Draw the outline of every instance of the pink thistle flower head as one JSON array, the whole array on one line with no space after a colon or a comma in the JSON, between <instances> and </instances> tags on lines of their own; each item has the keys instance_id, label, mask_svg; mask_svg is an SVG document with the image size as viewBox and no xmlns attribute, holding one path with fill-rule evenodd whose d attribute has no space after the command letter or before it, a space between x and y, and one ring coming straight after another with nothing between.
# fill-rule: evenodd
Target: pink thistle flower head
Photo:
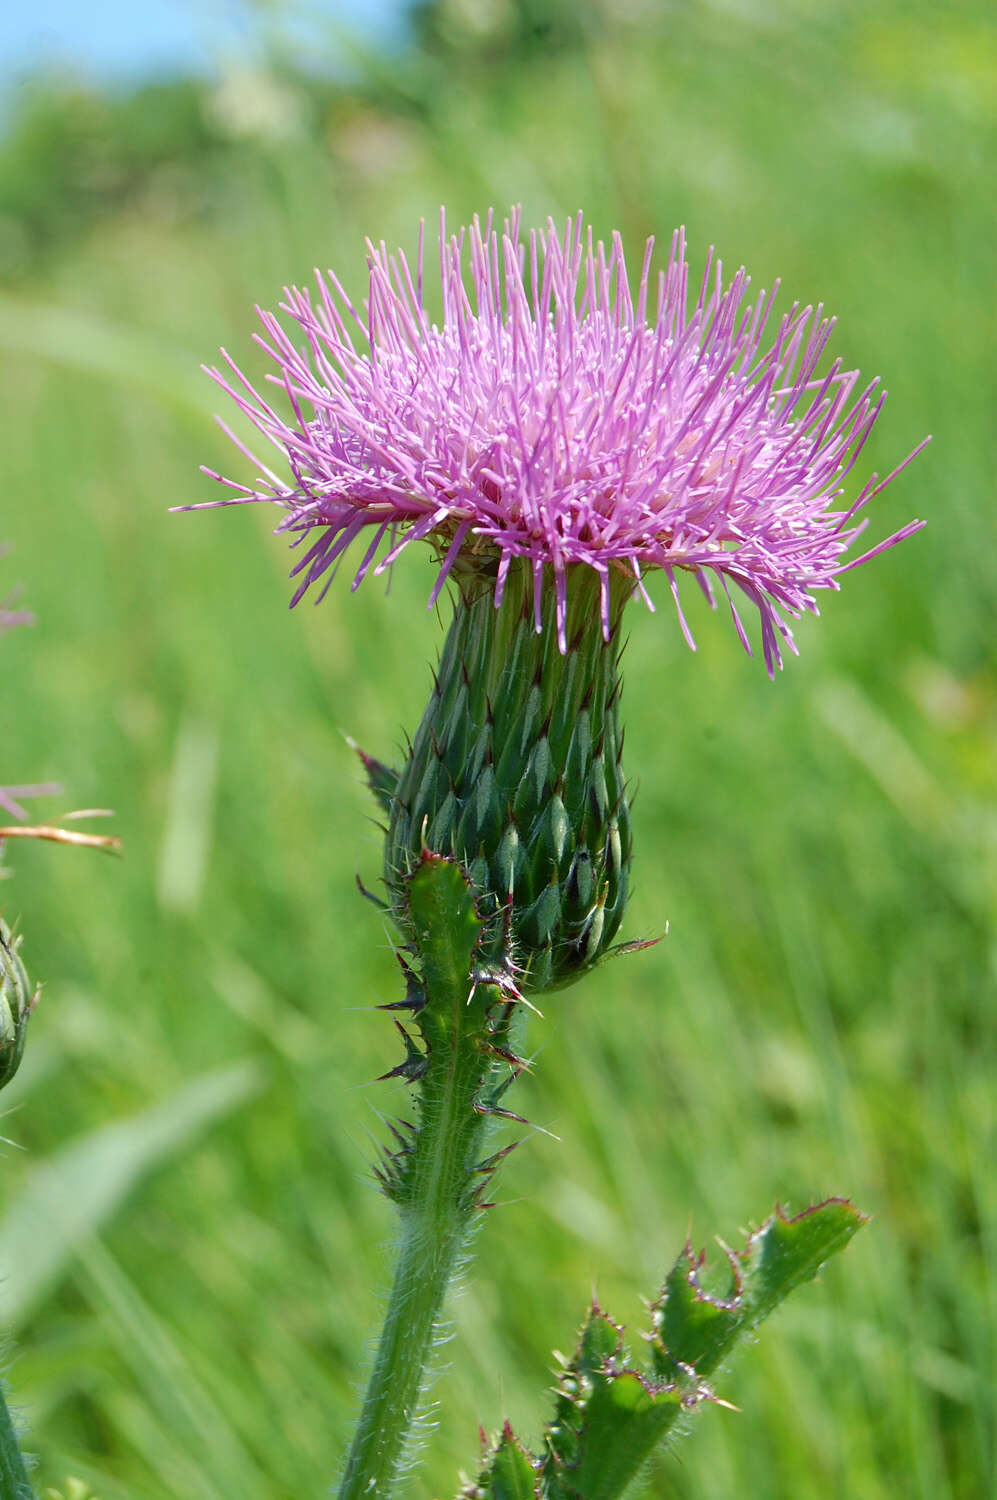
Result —
<instances>
[{"instance_id":1,"label":"pink thistle flower head","mask_svg":"<svg viewBox=\"0 0 997 1500\"><path fill-rule=\"evenodd\" d=\"M236 493L215 505L269 500L288 512L278 527L302 547L292 605L317 584L321 598L343 554L359 538L366 544L352 586L389 568L413 541L429 539L441 560L429 605L434 604L451 573L472 568L493 578L497 606L514 558L532 570L535 620L542 629L541 593L552 579L559 644L564 652L569 570L579 564L600 578L603 632L609 639L611 574L623 573L650 605L643 578L653 568L665 572L687 643L695 646L680 604L677 577L691 573L713 605L722 591L743 646L752 653L734 590L759 610L763 655L770 675L794 640L786 618L817 611L816 592L837 587L840 575L920 528L914 521L857 558L845 555L866 524L860 513L920 449L883 480L873 475L850 502L845 485L882 407L885 394L836 361L820 369L833 324L818 308L794 304L777 319L772 312L776 288L748 302L749 280L742 267L727 286L711 250L697 291L690 291L683 232L673 234L666 267L653 274L649 239L634 290L618 233L606 248L578 218L523 235L517 210L500 229L489 219L449 236L441 214L439 245L443 321L435 323L425 307L422 230L415 264L368 241L369 296L356 308L333 273L316 274L316 292L288 287L280 309L293 329L261 309L258 342L275 363L276 406L251 384L223 350L226 369L208 371L288 463L293 483L264 467L254 488L206 471Z\"/></svg>"}]
</instances>

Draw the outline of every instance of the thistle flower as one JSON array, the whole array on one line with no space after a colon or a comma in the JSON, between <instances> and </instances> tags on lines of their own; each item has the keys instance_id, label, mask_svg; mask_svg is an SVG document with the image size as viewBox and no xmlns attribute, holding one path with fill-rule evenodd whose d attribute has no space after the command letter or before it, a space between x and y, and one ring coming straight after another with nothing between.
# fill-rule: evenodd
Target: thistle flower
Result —
<instances>
[{"instance_id":1,"label":"thistle flower","mask_svg":"<svg viewBox=\"0 0 997 1500\"><path fill-rule=\"evenodd\" d=\"M208 371L286 460L293 485L265 467L255 488L213 475L235 492L224 504L270 501L288 512L277 528L303 548L292 605L315 586L321 599L350 544L365 543L352 587L390 567L413 541L429 540L440 558L430 606L451 580L456 610L429 703L401 773L365 760L388 819L384 874L404 927L406 884L425 847L459 858L472 879L488 927L487 960L534 990L567 983L603 957L620 924L627 898L632 843L619 721L619 623L624 604L654 568L665 572L688 645L694 645L679 599L677 576L692 573L712 605L721 590L744 648L752 651L734 591L758 608L764 661L771 676L794 639L786 618L817 610L816 592L838 586L839 575L918 529L914 521L858 558L845 555L866 524L859 514L908 461L882 482L874 475L848 504L844 485L882 408L883 396L837 362L818 372L833 325L820 310L794 304L770 329L774 293L746 303L748 279L741 269L727 287L711 251L691 312L684 235L674 234L666 267L652 278L652 240L647 243L634 297L618 234L607 252L578 219L523 237L516 211L499 234L491 220L449 237L440 218L441 324L424 307L422 234L415 266L368 241L369 293L362 310L352 304L334 273L317 274L317 293L287 288L282 306L303 346L267 311L257 341L275 362L288 413L282 416L222 352L229 371Z\"/></svg>"},{"instance_id":2,"label":"thistle flower","mask_svg":"<svg viewBox=\"0 0 997 1500\"><path fill-rule=\"evenodd\" d=\"M618 233L607 251L581 219L523 237L517 210L499 233L489 220L449 238L440 216L441 326L424 306L422 234L414 274L405 257L368 242L369 293L362 310L353 305L334 273L316 274L317 293L288 287L281 309L296 326L293 338L272 313L258 310L264 332L256 340L274 360L290 413L281 415L222 352L229 372L208 371L289 464L293 485L265 467L255 488L212 474L236 493L222 504L266 500L287 509L279 529L304 546L293 603L330 577L351 542L367 543L352 584L386 571L413 540L430 539L442 558L429 603L433 605L453 570L480 565L490 570L498 605L514 558L523 558L533 574L535 626L540 629L545 574L552 580L559 647L566 651L567 569L579 562L598 575L603 635L610 638L610 577L621 573L645 599L643 575L660 568L669 582L684 637L695 646L679 602L677 573L692 573L712 605L722 590L744 649L752 651L731 585L759 611L764 659L770 676L794 640L786 618L817 611L816 592L838 586L839 576L919 529L915 520L858 557L844 557L866 524L859 512L910 462L913 452L884 481L873 475L850 503L843 502L845 483L883 406L884 394L836 361L819 373L834 321L796 303L774 321L775 290L747 303L748 278L742 267L727 287L711 250L691 312L684 234L674 233L666 268L652 277L653 240L648 240L634 297Z\"/></svg>"}]
</instances>

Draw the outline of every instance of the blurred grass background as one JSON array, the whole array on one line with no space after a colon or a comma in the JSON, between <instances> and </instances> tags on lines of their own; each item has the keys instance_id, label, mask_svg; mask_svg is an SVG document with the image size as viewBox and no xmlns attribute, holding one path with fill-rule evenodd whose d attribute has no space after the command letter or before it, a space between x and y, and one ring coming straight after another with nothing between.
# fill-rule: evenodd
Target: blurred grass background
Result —
<instances>
[{"instance_id":1,"label":"blurred grass background","mask_svg":"<svg viewBox=\"0 0 997 1500\"><path fill-rule=\"evenodd\" d=\"M296 65L278 45L256 50L253 69L109 92L59 79L27 88L0 144L0 535L15 545L4 579L25 581L38 625L4 640L4 779L60 779L68 806L113 805L126 860L20 845L2 910L21 916L30 971L46 983L7 1120L0 1219L0 1321L17 1339L11 1379L47 1484L78 1472L107 1500L281 1500L319 1493L335 1473L352 1417L363 1352L389 1273L393 1219L366 1172L381 1110L403 1110L404 1090L367 1082L397 1059L390 1022L369 1008L395 995L397 975L377 914L356 895L354 873L377 878L378 840L343 730L386 757L419 719L442 627L425 609L431 563L407 556L386 597L373 585L288 614L287 555L262 511L170 517L166 507L214 496L197 464L237 465L209 418L217 402L196 366L224 344L254 369L252 304L330 264L362 295L364 234L413 247L417 224L522 202L527 223L584 209L603 235L618 225L630 249L685 222L695 262L715 242L728 264L841 316L834 349L892 392L863 470L887 471L930 430L936 441L874 508L875 537L920 514L930 529L846 580L775 685L687 590L699 651L688 653L670 614L634 611L626 670L627 764L638 785L632 935L671 928L667 940L548 1003L531 1036L541 1055L515 1106L559 1137L537 1136L507 1164L435 1387L440 1419L410 1493L447 1497L477 1454L477 1426L508 1417L529 1441L545 1414L552 1347L568 1346L591 1291L637 1335L642 1307L683 1240L729 1239L773 1204L844 1192L875 1216L850 1253L786 1310L720 1387L742 1412L715 1410L647 1477L646 1494L701 1500L740 1493L782 1500L979 1500L993 1493L997 1219L994 1149L997 833L993 357L995 31L986 7L768 1L576 6L556 0L439 0L414 12L407 40L389 56L336 32L337 73Z\"/></svg>"}]
</instances>

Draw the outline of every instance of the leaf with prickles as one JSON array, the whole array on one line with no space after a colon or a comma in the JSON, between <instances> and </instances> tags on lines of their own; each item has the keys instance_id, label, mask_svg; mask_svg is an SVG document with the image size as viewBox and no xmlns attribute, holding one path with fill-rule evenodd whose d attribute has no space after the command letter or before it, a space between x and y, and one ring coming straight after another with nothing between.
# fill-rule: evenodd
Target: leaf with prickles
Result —
<instances>
[{"instance_id":1,"label":"leaf with prickles","mask_svg":"<svg viewBox=\"0 0 997 1500\"><path fill-rule=\"evenodd\" d=\"M400 1119L396 1121L386 1118L385 1123L396 1143L395 1149L385 1149L382 1162L374 1165L373 1170L376 1179L386 1196L397 1204L401 1204L404 1194L404 1183L406 1168L415 1148L416 1128L412 1122Z\"/></svg>"},{"instance_id":2,"label":"leaf with prickles","mask_svg":"<svg viewBox=\"0 0 997 1500\"><path fill-rule=\"evenodd\" d=\"M523 1137L509 1143L483 1160L470 1170L471 1175L480 1175L487 1178L495 1172L502 1161L521 1145Z\"/></svg>"},{"instance_id":3,"label":"leaf with prickles","mask_svg":"<svg viewBox=\"0 0 997 1500\"><path fill-rule=\"evenodd\" d=\"M774 1214L749 1236L743 1251L727 1251L732 1277L726 1296L711 1295L700 1285L705 1255L696 1255L687 1244L668 1277L660 1299L652 1306L653 1360L657 1377L670 1379L683 1367L693 1366L700 1377L708 1377L724 1362L737 1342L752 1331L798 1285L813 1278L832 1255L843 1249L867 1219L849 1201L834 1197L789 1218L778 1205Z\"/></svg>"},{"instance_id":4,"label":"leaf with prickles","mask_svg":"<svg viewBox=\"0 0 997 1500\"><path fill-rule=\"evenodd\" d=\"M480 1091L474 1102L474 1108L481 1113L490 1113L526 1124L527 1122L520 1117L498 1107L500 1101L519 1076L520 1070L513 1070L489 1084L486 1090Z\"/></svg>"},{"instance_id":5,"label":"leaf with prickles","mask_svg":"<svg viewBox=\"0 0 997 1500\"><path fill-rule=\"evenodd\" d=\"M594 1302L581 1331L574 1356L561 1372L554 1415L545 1434L547 1449L547 1469L556 1472L564 1467L574 1471L584 1460L589 1413L598 1387L606 1384L607 1374L619 1360L622 1353L622 1329L603 1313Z\"/></svg>"},{"instance_id":6,"label":"leaf with prickles","mask_svg":"<svg viewBox=\"0 0 997 1500\"><path fill-rule=\"evenodd\" d=\"M427 1057L418 1047L405 1028L396 1020L395 1025L403 1040L406 1050L406 1056L402 1063L378 1077L375 1081L379 1082L401 1077L413 1082L424 1076L428 1065Z\"/></svg>"},{"instance_id":7,"label":"leaf with prickles","mask_svg":"<svg viewBox=\"0 0 997 1500\"><path fill-rule=\"evenodd\" d=\"M400 774L392 768L365 753L348 735L347 742L361 760L368 786L382 811L390 817Z\"/></svg>"},{"instance_id":8,"label":"leaf with prickles","mask_svg":"<svg viewBox=\"0 0 997 1500\"><path fill-rule=\"evenodd\" d=\"M411 1153L413 1149L413 1139L416 1127L411 1121L387 1117L384 1121L398 1145L392 1156L397 1156Z\"/></svg>"},{"instance_id":9,"label":"leaf with prickles","mask_svg":"<svg viewBox=\"0 0 997 1500\"><path fill-rule=\"evenodd\" d=\"M584 1404L584 1430L576 1436L575 1459L563 1459L549 1471L547 1500L614 1500L625 1492L643 1462L693 1401L675 1385L657 1386L633 1368L607 1368L594 1381Z\"/></svg>"},{"instance_id":10,"label":"leaf with prickles","mask_svg":"<svg viewBox=\"0 0 997 1500\"><path fill-rule=\"evenodd\" d=\"M383 1003L376 1008L382 1011L389 1012L408 1010L416 1015L426 1004L425 990L418 976L402 954L396 950L395 955L403 974L406 986L405 998L398 1001Z\"/></svg>"},{"instance_id":11,"label":"leaf with prickles","mask_svg":"<svg viewBox=\"0 0 997 1500\"><path fill-rule=\"evenodd\" d=\"M485 1459L477 1481L461 1490L460 1500L539 1500L540 1492L536 1461L519 1443L507 1421L492 1450Z\"/></svg>"},{"instance_id":12,"label":"leaf with prickles","mask_svg":"<svg viewBox=\"0 0 997 1500\"><path fill-rule=\"evenodd\" d=\"M659 1444L678 1435L681 1415L717 1398L705 1381L796 1286L814 1277L829 1257L843 1248L867 1219L844 1199L830 1199L791 1218L779 1210L750 1236L741 1253L728 1252L732 1280L726 1296L711 1295L700 1283L704 1260L687 1246L667 1279L663 1293L652 1309L651 1370L644 1373L631 1366L622 1341L622 1331L594 1306L583 1329L575 1355L560 1374L554 1417L544 1436L546 1451L542 1467L545 1500L618 1500Z\"/></svg>"}]
</instances>

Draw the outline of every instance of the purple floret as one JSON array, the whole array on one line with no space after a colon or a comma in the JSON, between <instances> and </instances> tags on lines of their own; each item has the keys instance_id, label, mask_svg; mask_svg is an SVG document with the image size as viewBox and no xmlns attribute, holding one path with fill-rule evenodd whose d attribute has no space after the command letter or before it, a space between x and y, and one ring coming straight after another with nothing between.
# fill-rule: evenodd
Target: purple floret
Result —
<instances>
[{"instance_id":1,"label":"purple floret","mask_svg":"<svg viewBox=\"0 0 997 1500\"><path fill-rule=\"evenodd\" d=\"M884 481L873 475L850 504L841 498L886 395L837 361L817 373L834 323L821 309L794 305L777 320L771 317L776 288L747 303L748 278L742 268L726 288L711 250L691 314L683 232L673 234L667 267L653 275L649 239L634 298L618 233L607 251L581 218L522 237L518 210L499 232L489 220L449 237L441 215L442 325L434 324L424 306L422 232L414 276L404 256L368 242L369 294L361 310L353 306L335 275L316 273L317 294L289 287L280 308L296 325L293 338L273 314L260 310L260 344L275 361L287 411L275 411L222 350L228 372L208 371L288 462L293 485L264 467L255 488L211 474L237 493L222 504L269 500L288 510L279 527L307 548L292 572L300 579L292 604L322 580L321 598L344 551L361 536L367 544L352 586L389 568L409 543L426 537L442 558L430 602L434 604L454 565L478 559L494 573L497 605L513 558L530 560L538 630L545 569L553 570L560 646L565 649L567 569L584 563L601 578L603 629L610 628L610 568L627 573L646 600L642 575L659 567L668 579L686 641L695 646L679 602L676 569L692 572L712 605L717 584L728 600L739 638L752 651L729 585L758 607L766 668L781 666L781 644L795 650L786 617L817 611L816 590L838 587L839 575L908 536L923 523L914 521L850 562L844 555L867 523L858 514L915 456L917 448Z\"/></svg>"}]
</instances>

